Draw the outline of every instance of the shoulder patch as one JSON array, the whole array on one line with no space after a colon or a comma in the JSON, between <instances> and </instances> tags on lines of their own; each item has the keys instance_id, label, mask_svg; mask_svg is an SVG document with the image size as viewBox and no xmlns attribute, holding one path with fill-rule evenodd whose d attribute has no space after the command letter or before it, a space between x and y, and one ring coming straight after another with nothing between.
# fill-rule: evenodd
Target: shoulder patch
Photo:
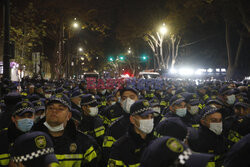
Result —
<instances>
[{"instance_id":1,"label":"shoulder patch","mask_svg":"<svg viewBox=\"0 0 250 167\"><path fill-rule=\"evenodd\" d=\"M183 152L184 148L182 144L174 138L169 138L166 143L166 146L172 151L178 153Z\"/></svg>"}]
</instances>

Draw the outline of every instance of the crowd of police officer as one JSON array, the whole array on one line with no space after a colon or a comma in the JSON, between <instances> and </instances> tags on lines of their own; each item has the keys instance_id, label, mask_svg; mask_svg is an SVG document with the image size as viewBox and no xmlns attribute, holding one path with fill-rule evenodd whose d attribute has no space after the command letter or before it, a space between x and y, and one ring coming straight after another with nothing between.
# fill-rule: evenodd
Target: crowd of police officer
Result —
<instances>
[{"instance_id":1,"label":"crowd of police officer","mask_svg":"<svg viewBox=\"0 0 250 167\"><path fill-rule=\"evenodd\" d=\"M248 82L238 82L206 81L198 86L192 81L165 80L162 89L151 88L139 90L128 85L124 84L122 89L88 89L86 81L72 81L65 80L53 81L33 80L25 79L20 83L14 83L8 80L1 80L0 125L0 166L50 167L59 166L71 166L75 167L86 166L107 166L111 167L118 166L136 167L141 166L177 167L181 166L194 167L217 167L250 166L250 107L249 103L250 93L250 86Z\"/></svg>"}]
</instances>

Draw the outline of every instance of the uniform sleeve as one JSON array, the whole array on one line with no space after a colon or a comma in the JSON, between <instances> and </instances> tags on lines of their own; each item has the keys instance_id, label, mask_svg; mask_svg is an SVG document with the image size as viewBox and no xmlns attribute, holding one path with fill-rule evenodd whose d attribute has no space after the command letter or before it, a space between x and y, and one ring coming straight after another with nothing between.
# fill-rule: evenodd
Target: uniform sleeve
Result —
<instances>
[{"instance_id":1,"label":"uniform sleeve","mask_svg":"<svg viewBox=\"0 0 250 167\"><path fill-rule=\"evenodd\" d=\"M121 159L121 155L120 157L122 150L114 144L112 148L111 147L110 157L109 155L108 165L106 166L111 167L115 166L118 167L124 167L126 166L122 160Z\"/></svg>"}]
</instances>

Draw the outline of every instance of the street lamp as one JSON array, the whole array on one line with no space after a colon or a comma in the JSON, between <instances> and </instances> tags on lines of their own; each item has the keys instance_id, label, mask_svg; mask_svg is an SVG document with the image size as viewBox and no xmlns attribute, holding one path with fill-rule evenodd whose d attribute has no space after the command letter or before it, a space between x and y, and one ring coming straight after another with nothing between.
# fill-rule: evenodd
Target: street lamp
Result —
<instances>
[{"instance_id":1,"label":"street lamp","mask_svg":"<svg viewBox=\"0 0 250 167\"><path fill-rule=\"evenodd\" d=\"M74 18L73 26L74 28L78 28L79 26L79 24L76 20L76 18Z\"/></svg>"},{"instance_id":2,"label":"street lamp","mask_svg":"<svg viewBox=\"0 0 250 167\"><path fill-rule=\"evenodd\" d=\"M163 24L160 28L160 32L163 36L164 35L168 32L168 28L167 30L166 26L164 22Z\"/></svg>"},{"instance_id":3,"label":"street lamp","mask_svg":"<svg viewBox=\"0 0 250 167\"><path fill-rule=\"evenodd\" d=\"M129 55L131 52L131 48L129 48L128 51Z\"/></svg>"},{"instance_id":4,"label":"street lamp","mask_svg":"<svg viewBox=\"0 0 250 167\"><path fill-rule=\"evenodd\" d=\"M80 51L78 52L82 52L83 50L84 49L80 47L78 50Z\"/></svg>"}]
</instances>

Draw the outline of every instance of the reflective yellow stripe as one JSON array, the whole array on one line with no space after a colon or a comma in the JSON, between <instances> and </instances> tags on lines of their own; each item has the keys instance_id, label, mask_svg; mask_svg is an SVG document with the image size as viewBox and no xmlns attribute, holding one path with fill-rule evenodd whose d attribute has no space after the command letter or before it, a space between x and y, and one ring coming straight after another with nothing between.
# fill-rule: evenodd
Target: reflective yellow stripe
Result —
<instances>
[{"instance_id":1,"label":"reflective yellow stripe","mask_svg":"<svg viewBox=\"0 0 250 167\"><path fill-rule=\"evenodd\" d=\"M10 154L0 154L0 165L8 165L10 160Z\"/></svg>"},{"instance_id":2,"label":"reflective yellow stripe","mask_svg":"<svg viewBox=\"0 0 250 167\"><path fill-rule=\"evenodd\" d=\"M104 135L105 131L105 127L103 126L100 127L95 129L94 129L96 137L98 137Z\"/></svg>"},{"instance_id":3,"label":"reflective yellow stripe","mask_svg":"<svg viewBox=\"0 0 250 167\"><path fill-rule=\"evenodd\" d=\"M155 137L159 138L160 136L161 138L161 135L155 131L153 133Z\"/></svg>"},{"instance_id":4,"label":"reflective yellow stripe","mask_svg":"<svg viewBox=\"0 0 250 167\"><path fill-rule=\"evenodd\" d=\"M126 166L123 161L119 160L109 159L108 163L108 167L119 166L121 166L126 167Z\"/></svg>"},{"instance_id":5,"label":"reflective yellow stripe","mask_svg":"<svg viewBox=\"0 0 250 167\"><path fill-rule=\"evenodd\" d=\"M165 106L167 106L167 103L165 101L161 101L160 104L160 105Z\"/></svg>"},{"instance_id":6,"label":"reflective yellow stripe","mask_svg":"<svg viewBox=\"0 0 250 167\"><path fill-rule=\"evenodd\" d=\"M201 109L203 109L203 105L201 104L200 104L197 106Z\"/></svg>"},{"instance_id":7,"label":"reflective yellow stripe","mask_svg":"<svg viewBox=\"0 0 250 167\"><path fill-rule=\"evenodd\" d=\"M236 143L240 140L241 140L242 136L237 132L232 130L229 131L228 139L233 142Z\"/></svg>"},{"instance_id":8,"label":"reflective yellow stripe","mask_svg":"<svg viewBox=\"0 0 250 167\"><path fill-rule=\"evenodd\" d=\"M86 152L84 155L84 159L85 159L89 162L90 162L95 158L97 157L96 151L95 151L93 146L91 146Z\"/></svg>"},{"instance_id":9,"label":"reflective yellow stripe","mask_svg":"<svg viewBox=\"0 0 250 167\"><path fill-rule=\"evenodd\" d=\"M207 95L208 94L204 95L203 100L204 98L204 101L208 99L210 97Z\"/></svg>"},{"instance_id":10,"label":"reflective yellow stripe","mask_svg":"<svg viewBox=\"0 0 250 167\"><path fill-rule=\"evenodd\" d=\"M192 127L195 128L199 128L200 125L198 124L192 124Z\"/></svg>"},{"instance_id":11,"label":"reflective yellow stripe","mask_svg":"<svg viewBox=\"0 0 250 167\"><path fill-rule=\"evenodd\" d=\"M59 167L59 164L57 163L52 163L48 166L53 167Z\"/></svg>"},{"instance_id":12,"label":"reflective yellow stripe","mask_svg":"<svg viewBox=\"0 0 250 167\"><path fill-rule=\"evenodd\" d=\"M106 106L106 101L104 101L102 102L101 103L102 106Z\"/></svg>"},{"instance_id":13,"label":"reflective yellow stripe","mask_svg":"<svg viewBox=\"0 0 250 167\"><path fill-rule=\"evenodd\" d=\"M56 154L56 158L57 158L59 162L59 166L65 167L70 166L81 166L81 164L83 160L83 155L81 154Z\"/></svg>"},{"instance_id":14,"label":"reflective yellow stripe","mask_svg":"<svg viewBox=\"0 0 250 167\"><path fill-rule=\"evenodd\" d=\"M120 117L113 118L112 117L111 122L113 122L119 118L121 117L119 116Z\"/></svg>"},{"instance_id":15,"label":"reflective yellow stripe","mask_svg":"<svg viewBox=\"0 0 250 167\"><path fill-rule=\"evenodd\" d=\"M207 167L215 167L215 162L208 162L206 166Z\"/></svg>"},{"instance_id":16,"label":"reflective yellow stripe","mask_svg":"<svg viewBox=\"0 0 250 167\"><path fill-rule=\"evenodd\" d=\"M140 165L140 163L136 163L138 164L129 165L129 167L139 167Z\"/></svg>"},{"instance_id":17,"label":"reflective yellow stripe","mask_svg":"<svg viewBox=\"0 0 250 167\"><path fill-rule=\"evenodd\" d=\"M105 136L104 138L103 147L111 147L116 140L111 136Z\"/></svg>"}]
</instances>

